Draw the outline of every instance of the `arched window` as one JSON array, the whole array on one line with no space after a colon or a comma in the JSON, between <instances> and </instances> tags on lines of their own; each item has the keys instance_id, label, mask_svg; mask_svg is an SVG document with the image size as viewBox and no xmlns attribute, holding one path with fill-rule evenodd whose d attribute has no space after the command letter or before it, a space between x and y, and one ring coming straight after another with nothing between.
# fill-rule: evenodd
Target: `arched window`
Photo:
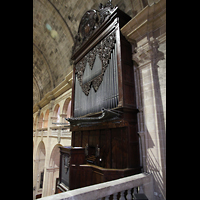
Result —
<instances>
[{"instance_id":1,"label":"arched window","mask_svg":"<svg viewBox=\"0 0 200 200\"><path fill-rule=\"evenodd\" d=\"M44 121L44 127L47 128L48 126L48 121L49 113L49 109L48 109L45 114Z\"/></svg>"}]
</instances>

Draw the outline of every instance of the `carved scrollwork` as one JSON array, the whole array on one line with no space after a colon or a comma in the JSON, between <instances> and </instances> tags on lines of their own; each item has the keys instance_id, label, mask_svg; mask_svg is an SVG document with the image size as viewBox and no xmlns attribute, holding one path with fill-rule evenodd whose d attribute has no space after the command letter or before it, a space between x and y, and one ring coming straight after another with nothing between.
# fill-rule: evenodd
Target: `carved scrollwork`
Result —
<instances>
[{"instance_id":1,"label":"carved scrollwork","mask_svg":"<svg viewBox=\"0 0 200 200\"><path fill-rule=\"evenodd\" d=\"M99 9L100 10L88 10L83 16L80 22L79 26L78 33L75 37L75 43L72 49L72 53L76 52L81 46L84 42L88 40L88 38L92 35L94 31L100 27L101 25L112 12L114 12L114 8L117 6L114 7L111 0L107 0L109 1L104 5L101 3L100 2Z\"/></svg>"},{"instance_id":2,"label":"carved scrollwork","mask_svg":"<svg viewBox=\"0 0 200 200\"><path fill-rule=\"evenodd\" d=\"M91 70L92 70L96 56L97 52L97 48L99 47L94 47L93 50L90 51L87 55L87 61L89 64Z\"/></svg>"},{"instance_id":3,"label":"carved scrollwork","mask_svg":"<svg viewBox=\"0 0 200 200\"><path fill-rule=\"evenodd\" d=\"M97 91L103 80L103 76L101 73L101 75L95 78L92 83L92 87L94 88L95 92Z\"/></svg>"},{"instance_id":4,"label":"carved scrollwork","mask_svg":"<svg viewBox=\"0 0 200 200\"><path fill-rule=\"evenodd\" d=\"M77 75L78 80L83 92L88 96L90 90L92 86L95 92L96 92L101 84L102 83L104 74L108 65L108 62L111 56L111 54L114 48L116 40L115 33L116 32L113 32L105 38L95 47L80 61L76 64L75 68L75 72ZM90 80L86 83L83 84L82 79L86 67L86 63L88 62L91 70L93 69L93 67L96 57L97 53L98 54L102 64L102 70L101 74L94 78L95 79Z\"/></svg>"},{"instance_id":5,"label":"carved scrollwork","mask_svg":"<svg viewBox=\"0 0 200 200\"><path fill-rule=\"evenodd\" d=\"M101 25L103 23L107 16L111 14L113 8L112 1L111 0L107 0L109 1L104 5L101 4L103 3L100 3L99 8L100 9L99 12L100 19L99 22Z\"/></svg>"},{"instance_id":6,"label":"carved scrollwork","mask_svg":"<svg viewBox=\"0 0 200 200\"><path fill-rule=\"evenodd\" d=\"M110 58L112 51L113 47L114 49L115 39L116 41L115 36L115 34L114 33L105 38L102 42L102 48L101 48L102 50L100 54L99 54L103 64L103 72L105 72L108 62L108 61Z\"/></svg>"},{"instance_id":7,"label":"carved scrollwork","mask_svg":"<svg viewBox=\"0 0 200 200\"><path fill-rule=\"evenodd\" d=\"M65 173L67 173L69 169L70 165L70 162L71 156L64 155L63 160L64 161Z\"/></svg>"},{"instance_id":8,"label":"carved scrollwork","mask_svg":"<svg viewBox=\"0 0 200 200\"><path fill-rule=\"evenodd\" d=\"M86 62L86 57L85 57L76 65L75 69L75 73L77 74L78 81L79 79L80 86L82 86L82 77L85 70L86 64L87 60Z\"/></svg>"}]
</instances>

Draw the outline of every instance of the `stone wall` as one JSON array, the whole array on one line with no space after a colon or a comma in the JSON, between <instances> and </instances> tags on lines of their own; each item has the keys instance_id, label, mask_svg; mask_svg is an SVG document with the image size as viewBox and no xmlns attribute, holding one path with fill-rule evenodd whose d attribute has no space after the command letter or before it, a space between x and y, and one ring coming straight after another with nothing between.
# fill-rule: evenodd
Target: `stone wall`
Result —
<instances>
[{"instance_id":1,"label":"stone wall","mask_svg":"<svg viewBox=\"0 0 200 200\"><path fill-rule=\"evenodd\" d=\"M47 105L43 107L33 114L33 128L34 126L33 133L33 195L34 199L37 194L42 194L42 196L47 196L51 195L55 193L56 178L60 177L59 176L59 159L60 155L58 146L71 146L71 134L70 130L65 128L62 126L57 126L52 123L56 117L54 113L56 106L59 105L60 109L60 118L59 122L65 122L67 121L63 118L67 115L66 111L64 114L64 107L66 107L66 103L69 104L71 97L71 88L55 99L50 101ZM49 114L47 119L48 123L47 127L44 127L44 117L42 123L42 128L38 128L41 120L40 119L41 116L45 116L48 109ZM40 180L40 173L44 170L43 184L43 188L39 188Z\"/></svg>"},{"instance_id":2,"label":"stone wall","mask_svg":"<svg viewBox=\"0 0 200 200\"><path fill-rule=\"evenodd\" d=\"M153 173L154 187L154 194L155 198L166 199L166 134L165 130L166 122L166 4L165 0L162 0L153 2L145 8L128 22L121 30L124 36L132 43L134 67L135 73L137 104L139 110L138 117L138 126L141 144L141 158L144 172Z\"/></svg>"}]
</instances>

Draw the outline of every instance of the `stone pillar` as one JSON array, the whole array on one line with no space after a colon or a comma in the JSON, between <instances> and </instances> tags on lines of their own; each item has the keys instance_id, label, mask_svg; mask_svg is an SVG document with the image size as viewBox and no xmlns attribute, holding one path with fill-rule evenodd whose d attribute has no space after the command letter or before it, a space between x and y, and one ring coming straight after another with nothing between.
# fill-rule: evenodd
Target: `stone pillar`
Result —
<instances>
[{"instance_id":1,"label":"stone pillar","mask_svg":"<svg viewBox=\"0 0 200 200\"><path fill-rule=\"evenodd\" d=\"M36 172L37 174L37 169L38 161L36 159L36 155L37 151L36 146L38 138L37 136L38 132L38 124L40 113L40 109L38 109L37 114L36 129L34 140L34 144L35 146L33 154L33 196L35 199L37 184L37 176Z\"/></svg>"},{"instance_id":2,"label":"stone pillar","mask_svg":"<svg viewBox=\"0 0 200 200\"><path fill-rule=\"evenodd\" d=\"M34 158L33 163L33 199L35 199L37 192L38 184L37 179L38 181L38 177L36 173L37 173L38 169L38 164L39 160L35 160Z\"/></svg>"},{"instance_id":3,"label":"stone pillar","mask_svg":"<svg viewBox=\"0 0 200 200\"><path fill-rule=\"evenodd\" d=\"M53 115L53 112L54 100L51 100L49 104L49 111L48 122L47 137L46 154L45 164L44 169L44 173L43 186L42 197L48 196L48 190L49 178L49 174L47 170L48 167L49 169L50 155L51 151L50 153L51 141L50 143L51 138L49 136L51 135L51 131L50 127L52 126L52 119L51 119Z\"/></svg>"},{"instance_id":4,"label":"stone pillar","mask_svg":"<svg viewBox=\"0 0 200 200\"><path fill-rule=\"evenodd\" d=\"M49 168L47 168L47 171L46 171L48 179L48 184L46 192L46 196L49 196L54 194L55 192L55 183L56 185L55 177L55 173L58 169L59 172L59 168L55 167L51 168L53 167Z\"/></svg>"},{"instance_id":5,"label":"stone pillar","mask_svg":"<svg viewBox=\"0 0 200 200\"><path fill-rule=\"evenodd\" d=\"M133 49L133 56L135 76L138 111L138 126L139 134L141 138L141 142L144 150L143 155L143 166L145 171L152 173L154 182L153 187L154 199L166 199L166 167L165 140L166 108L165 110L166 100L166 76L165 78L166 70L166 53L165 55L166 47L165 45L166 41L166 0L148 0L148 5L129 21L125 26L121 28L121 32L132 45Z\"/></svg>"},{"instance_id":6,"label":"stone pillar","mask_svg":"<svg viewBox=\"0 0 200 200\"><path fill-rule=\"evenodd\" d=\"M158 72L158 67L157 63L164 58L164 53L158 50L159 46L159 40L152 37L148 39L147 37L141 41L137 43L138 47L135 48L135 52L133 55L133 60L138 64L135 70L140 75L136 78L139 78L138 83L140 87L141 85L141 90L139 94L142 100L139 105L143 107L139 109L140 111L139 117L140 119L140 124L139 126L141 130L143 129L144 131L139 132L142 141L143 151L144 149L144 145L146 150L143 156L147 158L146 159L144 168L148 173L152 173L154 178L154 188L155 194L159 194L161 199L165 199L166 194L165 193L166 186L165 183L166 168L165 159L165 126L163 118L163 112L162 97L161 97Z\"/></svg>"}]
</instances>

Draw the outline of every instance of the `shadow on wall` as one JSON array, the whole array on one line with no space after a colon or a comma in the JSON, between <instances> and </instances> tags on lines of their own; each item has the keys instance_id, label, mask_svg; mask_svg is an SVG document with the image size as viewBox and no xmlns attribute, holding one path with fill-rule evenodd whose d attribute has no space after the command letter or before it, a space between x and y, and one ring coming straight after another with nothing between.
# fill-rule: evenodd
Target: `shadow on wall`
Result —
<instances>
[{"instance_id":1,"label":"shadow on wall","mask_svg":"<svg viewBox=\"0 0 200 200\"><path fill-rule=\"evenodd\" d=\"M147 128L146 131L147 149L146 163L147 167L147 172L152 174L153 175L154 185L154 195L157 196L158 199L165 199L165 192L166 190L163 179L164 179L165 174L164 174L165 172L163 168L163 164L162 160L159 164L158 159L159 159L158 156L159 154L162 158L162 151L157 147L155 145L154 141L153 141L149 132ZM156 152L156 151L160 151L161 152Z\"/></svg>"},{"instance_id":2,"label":"shadow on wall","mask_svg":"<svg viewBox=\"0 0 200 200\"><path fill-rule=\"evenodd\" d=\"M154 87L153 89L155 93L155 104L156 112L155 114L157 126L157 133L154 133L157 135L155 140L152 140L151 133L149 133L147 126L145 127L146 131L147 149L147 157L146 159L147 169L149 173L152 173L154 181L154 194L157 198L155 199L166 199L166 187L165 183L166 177L166 156L165 152L166 148L165 139L166 135L165 131L164 114L162 98L161 93L161 89L159 79L158 69L159 67L157 64L159 61L165 59L164 57L164 53L158 50L159 46L159 44L157 40L155 38L154 42L151 43L154 53L153 59L151 60L153 80L154 84L153 83Z\"/></svg>"}]
</instances>

